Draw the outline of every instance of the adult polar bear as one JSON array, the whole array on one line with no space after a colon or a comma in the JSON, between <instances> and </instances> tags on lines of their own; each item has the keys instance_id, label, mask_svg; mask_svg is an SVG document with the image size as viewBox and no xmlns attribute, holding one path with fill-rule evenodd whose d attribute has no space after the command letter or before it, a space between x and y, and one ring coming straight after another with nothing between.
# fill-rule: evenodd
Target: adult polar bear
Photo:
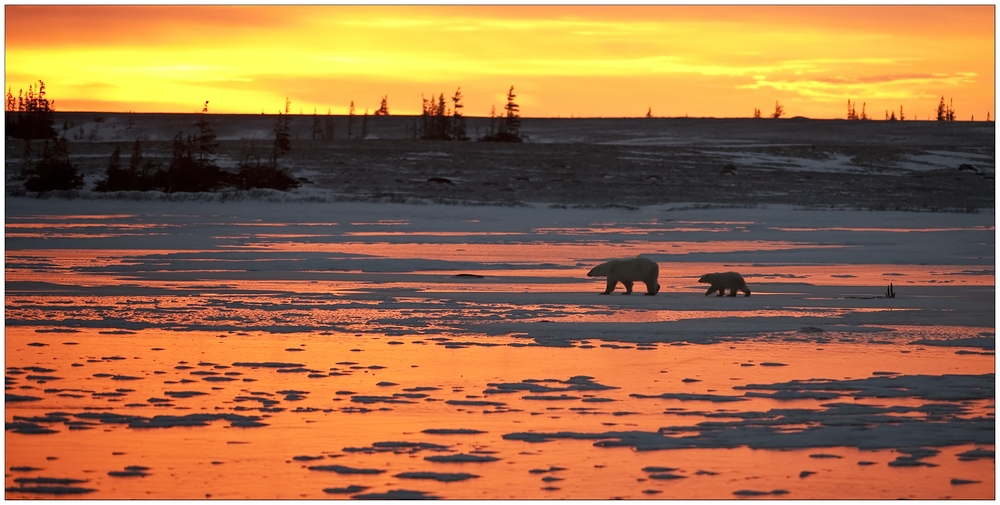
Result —
<instances>
[{"instance_id":1,"label":"adult polar bear","mask_svg":"<svg viewBox=\"0 0 1000 505\"><path fill-rule=\"evenodd\" d=\"M596 266L587 273L588 277L607 277L607 286L605 291L600 294L606 295L612 293L615 289L618 282L622 283L626 290L624 294L631 294L634 281L641 281L646 285L647 291L646 295L656 295L660 288L658 281L658 265L652 260L640 257L625 259L614 259Z\"/></svg>"}]
</instances>

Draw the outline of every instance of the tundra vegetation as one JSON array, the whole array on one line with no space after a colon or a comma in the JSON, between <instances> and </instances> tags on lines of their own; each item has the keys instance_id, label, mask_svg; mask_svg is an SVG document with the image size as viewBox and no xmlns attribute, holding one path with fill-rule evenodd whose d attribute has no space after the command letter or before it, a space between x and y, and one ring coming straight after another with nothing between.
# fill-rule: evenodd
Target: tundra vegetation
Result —
<instances>
[{"instance_id":1,"label":"tundra vegetation","mask_svg":"<svg viewBox=\"0 0 1000 505\"><path fill-rule=\"evenodd\" d=\"M162 191L167 193L182 192L209 192L229 188L247 190L257 188L272 188L284 191L296 187L300 184L277 165L279 157L291 151L291 137L288 119L288 110L290 103L286 100L285 114L279 113L274 128L274 139L270 155L264 159L251 145L237 165L235 173L224 170L215 163L219 147L218 139L207 118L208 106L207 100L195 125L196 133L186 136L180 131L173 138L171 159L165 169L152 161L144 159L141 139L135 139L128 167L122 165L120 147L116 146L109 160L105 177L97 182L94 189L101 192L120 191Z\"/></svg>"},{"instance_id":2,"label":"tundra vegetation","mask_svg":"<svg viewBox=\"0 0 1000 505\"><path fill-rule=\"evenodd\" d=\"M117 145L109 161L105 177L97 182L94 189L101 192L118 191L145 191L156 190L168 193L181 192L209 192L227 188L243 189L266 188L285 190L296 187L299 183L278 167L278 158L291 150L290 130L287 118L290 104L286 99L285 114L279 113L274 128L274 139L270 156L264 160L252 145L239 162L235 173L221 169L216 162L219 146L218 139L207 118L208 106L207 100L195 124L196 134L184 136L180 131L173 138L171 160L165 169L143 158L142 141L137 138L134 144L128 167L123 167L120 158L120 149Z\"/></svg>"},{"instance_id":3,"label":"tundra vegetation","mask_svg":"<svg viewBox=\"0 0 1000 505\"><path fill-rule=\"evenodd\" d=\"M285 191L300 186L306 179L292 177L291 170L310 177L318 188L331 188L346 198L427 198L444 201L545 201L557 204L577 204L575 185L599 183L616 205L642 205L665 201L759 203L761 193L780 202L801 203L793 193L781 200L787 186L817 186L810 205L872 205L860 185L894 197L880 200L877 208L978 208L991 205L993 200L979 195L992 187L969 185L967 178L992 180L992 172L974 167L992 153L992 146L969 144L964 135L982 130L956 122L954 108L941 97L938 127L931 112L918 124L902 109L886 113L887 121L907 120L897 128L940 131L940 142L890 142L891 146L849 140L851 136L885 132L880 138L895 139L867 113L865 102L859 114L852 99L848 101L849 132L832 122L809 122L799 146L721 147L713 154L685 155L687 147L626 145L633 141L612 139L624 124L608 118L599 136L577 136L567 143L550 134L552 119L531 120L532 134L540 139L527 145L513 85L508 89L506 106L481 117L467 116L461 88L424 99L420 116L391 117L387 94L373 113L357 118L353 100L347 117L317 113L296 118L290 112L290 99L275 116L209 115L207 101L199 114L159 115L127 114L56 113L43 81L39 81L16 94L8 90L6 108L8 194L81 189L103 191L210 192L270 188ZM906 180L888 176L912 160L935 155L930 149L943 149L956 138L962 142L959 173L903 170ZM707 118L683 123L683 131L725 123L730 121ZM405 140L475 140L479 142L430 143L424 154ZM773 114L754 109L754 117L783 118L785 106L775 101ZM659 131L684 118L656 118L647 124ZM947 189L929 203L924 186ZM756 123L752 128L770 132L781 122ZM859 182L848 170L864 170L868 177ZM844 168L813 170L811 164L839 165ZM450 183L413 186L413 180ZM517 147L490 146L496 143L516 143ZM346 139L375 141L341 144ZM725 180L715 180L721 166ZM644 115L652 119L651 106Z\"/></svg>"}]
</instances>

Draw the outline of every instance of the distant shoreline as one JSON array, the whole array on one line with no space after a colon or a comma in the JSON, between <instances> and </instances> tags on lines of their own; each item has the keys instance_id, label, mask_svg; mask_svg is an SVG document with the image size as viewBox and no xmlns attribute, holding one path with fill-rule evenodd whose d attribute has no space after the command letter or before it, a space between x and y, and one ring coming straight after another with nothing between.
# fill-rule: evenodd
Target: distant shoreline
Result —
<instances>
[{"instance_id":1,"label":"distant shoreline","mask_svg":"<svg viewBox=\"0 0 1000 505\"><path fill-rule=\"evenodd\" d=\"M802 116L783 117L778 119L770 118L755 118L747 116L717 117L685 116L655 116L651 117L639 116L574 116L570 117L526 116L521 115L521 120L673 120L685 121L692 120L715 120L722 121L743 120L787 122L792 121L836 122L873 124L877 123L898 124L915 122L920 123L977 123L995 124L994 120L987 121L979 120L974 121L958 119L954 121L944 122L933 119L907 119L903 121L878 119L860 120L848 120L844 118L813 118ZM202 112L146 112L94 111L57 111L53 112L55 116L80 114L95 115L140 115L163 116L200 116ZM277 117L280 113L218 113L208 112L207 117ZM337 118L348 118L348 114L326 114L318 113L288 113L293 117L331 116ZM416 119L423 116L417 115L393 114L389 116L376 116L369 114L369 120L377 119L400 118ZM464 115L467 119L490 120L490 116ZM355 114L355 117L362 118L365 114Z\"/></svg>"}]
</instances>

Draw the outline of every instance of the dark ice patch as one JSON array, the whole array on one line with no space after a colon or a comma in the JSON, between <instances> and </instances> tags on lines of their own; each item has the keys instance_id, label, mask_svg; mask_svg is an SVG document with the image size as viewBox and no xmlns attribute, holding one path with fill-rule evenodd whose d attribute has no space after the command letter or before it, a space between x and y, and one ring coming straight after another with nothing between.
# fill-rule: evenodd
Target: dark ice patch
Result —
<instances>
[{"instance_id":1,"label":"dark ice patch","mask_svg":"<svg viewBox=\"0 0 1000 505\"><path fill-rule=\"evenodd\" d=\"M733 494L739 496L754 496L777 495L784 495L790 493L786 490L779 489L777 490L768 491L746 490L742 490L734 491Z\"/></svg>"},{"instance_id":2,"label":"dark ice patch","mask_svg":"<svg viewBox=\"0 0 1000 505\"><path fill-rule=\"evenodd\" d=\"M357 468L349 467L341 465L321 465L317 466L309 466L308 469L315 471L321 471L332 472L344 475L371 475L384 473L386 471L379 469Z\"/></svg>"},{"instance_id":3,"label":"dark ice patch","mask_svg":"<svg viewBox=\"0 0 1000 505\"><path fill-rule=\"evenodd\" d=\"M600 384L595 382L593 377L580 375L571 377L567 380L549 379L526 379L517 383L488 383L489 389L484 390L483 394L497 394L524 391L532 393L544 393L578 391L595 391L615 389L619 388Z\"/></svg>"},{"instance_id":4,"label":"dark ice patch","mask_svg":"<svg viewBox=\"0 0 1000 505\"><path fill-rule=\"evenodd\" d=\"M971 461L981 459L995 459L995 450L980 449L978 448L957 454L957 457L962 461Z\"/></svg>"},{"instance_id":5,"label":"dark ice patch","mask_svg":"<svg viewBox=\"0 0 1000 505\"><path fill-rule=\"evenodd\" d=\"M663 480L673 480L687 478L686 476L669 473L654 473L647 476L652 479Z\"/></svg>"},{"instance_id":6,"label":"dark ice patch","mask_svg":"<svg viewBox=\"0 0 1000 505\"><path fill-rule=\"evenodd\" d=\"M32 396L28 395L20 395L8 393L5 393L5 402L9 403L18 402L36 401L41 400L41 397Z\"/></svg>"},{"instance_id":7,"label":"dark ice patch","mask_svg":"<svg viewBox=\"0 0 1000 505\"><path fill-rule=\"evenodd\" d=\"M919 398L928 400L949 401L988 399L995 398L994 373L978 375L959 375L955 374L931 375L877 376L861 379L836 380L818 379L804 381L800 380L771 384L748 384L744 386L733 386L735 390L768 391L796 395L798 399L808 394L849 396L856 398ZM772 393L769 397L782 398Z\"/></svg>"},{"instance_id":8,"label":"dark ice patch","mask_svg":"<svg viewBox=\"0 0 1000 505\"><path fill-rule=\"evenodd\" d=\"M343 452L357 452L370 454L377 453L391 452L397 454L413 454L424 450L437 451L439 452L449 450L450 446L431 443L421 442L389 441L385 442L375 442L371 446L363 447L347 447L343 448Z\"/></svg>"},{"instance_id":9,"label":"dark ice patch","mask_svg":"<svg viewBox=\"0 0 1000 505\"><path fill-rule=\"evenodd\" d=\"M673 472L678 470L678 468L652 466L648 466L641 469L644 472L650 473L663 472Z\"/></svg>"},{"instance_id":10,"label":"dark ice patch","mask_svg":"<svg viewBox=\"0 0 1000 505\"><path fill-rule=\"evenodd\" d=\"M424 460L432 462L447 463L477 463L498 461L501 459L491 456L483 456L472 454L459 453L459 454L448 455L430 456L425 457Z\"/></svg>"},{"instance_id":11,"label":"dark ice patch","mask_svg":"<svg viewBox=\"0 0 1000 505\"><path fill-rule=\"evenodd\" d=\"M147 418L142 416L117 414L109 412L85 412L72 415L77 418L94 420L106 424L124 424L131 428L139 429L148 428L163 428L208 426L212 421L222 420L229 421L232 427L260 427L268 425L260 421L261 417L253 416L244 416L237 414L191 414L183 416L159 415Z\"/></svg>"},{"instance_id":12,"label":"dark ice patch","mask_svg":"<svg viewBox=\"0 0 1000 505\"><path fill-rule=\"evenodd\" d=\"M20 421L5 423L5 430L10 431L14 433L34 435L39 434L51 434L58 433L58 430L51 429L32 422Z\"/></svg>"},{"instance_id":13,"label":"dark ice patch","mask_svg":"<svg viewBox=\"0 0 1000 505\"><path fill-rule=\"evenodd\" d=\"M562 467L551 466L547 469L533 469L529 470L529 473L534 474L538 474L554 472L563 471L566 469Z\"/></svg>"},{"instance_id":14,"label":"dark ice patch","mask_svg":"<svg viewBox=\"0 0 1000 505\"><path fill-rule=\"evenodd\" d=\"M323 491L329 494L349 494L358 493L365 490L370 488L367 486L354 485L350 485L346 487L324 488Z\"/></svg>"},{"instance_id":15,"label":"dark ice patch","mask_svg":"<svg viewBox=\"0 0 1000 505\"><path fill-rule=\"evenodd\" d=\"M368 404L380 403L401 404L411 404L416 402L408 399L391 396L363 395L352 396L351 401L355 403Z\"/></svg>"},{"instance_id":16,"label":"dark ice patch","mask_svg":"<svg viewBox=\"0 0 1000 505\"><path fill-rule=\"evenodd\" d=\"M522 397L523 400L548 401L580 400L580 397L562 394L560 395L527 395Z\"/></svg>"},{"instance_id":17,"label":"dark ice patch","mask_svg":"<svg viewBox=\"0 0 1000 505\"><path fill-rule=\"evenodd\" d=\"M127 466L121 471L109 471L108 475L112 477L145 477L149 475L148 470L151 468L137 465L130 465L132 466Z\"/></svg>"},{"instance_id":18,"label":"dark ice patch","mask_svg":"<svg viewBox=\"0 0 1000 505\"><path fill-rule=\"evenodd\" d=\"M256 368L274 368L281 369L296 368L305 366L304 364L294 363L272 362L235 362L231 364L234 366Z\"/></svg>"},{"instance_id":19,"label":"dark ice patch","mask_svg":"<svg viewBox=\"0 0 1000 505\"><path fill-rule=\"evenodd\" d=\"M477 475L466 473L450 473L428 472L425 471L421 472L413 471L415 472L405 472L395 475L396 478L409 479L420 479L435 480L441 482L457 482L480 477Z\"/></svg>"},{"instance_id":20,"label":"dark ice patch","mask_svg":"<svg viewBox=\"0 0 1000 505\"><path fill-rule=\"evenodd\" d=\"M986 350L990 350L995 349L995 337L991 336L978 336L976 337L971 337L942 340L934 339L922 339L909 342L910 345L923 345L936 346L959 347L971 347L980 348Z\"/></svg>"},{"instance_id":21,"label":"dark ice patch","mask_svg":"<svg viewBox=\"0 0 1000 505\"><path fill-rule=\"evenodd\" d=\"M11 487L6 488L6 492L11 493L25 493L40 494L63 495L85 494L97 491L96 489L71 486L64 486L45 485L41 486L33 486Z\"/></svg>"},{"instance_id":22,"label":"dark ice patch","mask_svg":"<svg viewBox=\"0 0 1000 505\"><path fill-rule=\"evenodd\" d=\"M14 482L20 485L69 485L89 482L87 479L59 478L43 477L20 477L14 479Z\"/></svg>"},{"instance_id":23,"label":"dark ice patch","mask_svg":"<svg viewBox=\"0 0 1000 505\"><path fill-rule=\"evenodd\" d=\"M479 400L447 400L445 403L449 405L464 406L506 406L506 403L502 402L498 402Z\"/></svg>"},{"instance_id":24,"label":"dark ice patch","mask_svg":"<svg viewBox=\"0 0 1000 505\"><path fill-rule=\"evenodd\" d=\"M450 435L470 435L488 433L480 430L470 429L426 429L421 432L427 434Z\"/></svg>"},{"instance_id":25,"label":"dark ice patch","mask_svg":"<svg viewBox=\"0 0 1000 505\"><path fill-rule=\"evenodd\" d=\"M729 402L746 401L747 398L739 396L734 396L703 394L679 393L665 393L658 395L647 395L632 393L630 397L645 399L651 398L664 399L673 399L683 401L698 401L721 402Z\"/></svg>"},{"instance_id":26,"label":"dark ice patch","mask_svg":"<svg viewBox=\"0 0 1000 505\"><path fill-rule=\"evenodd\" d=\"M175 398L189 398L195 396L207 395L208 393L197 391L165 391L163 395ZM152 402L152 399L148 400Z\"/></svg>"},{"instance_id":27,"label":"dark ice patch","mask_svg":"<svg viewBox=\"0 0 1000 505\"><path fill-rule=\"evenodd\" d=\"M975 480L971 480L956 478L952 478L950 482L953 485L961 485L981 483L982 481Z\"/></svg>"},{"instance_id":28,"label":"dark ice patch","mask_svg":"<svg viewBox=\"0 0 1000 505\"><path fill-rule=\"evenodd\" d=\"M629 447L640 451L685 448L723 448L742 447L775 449L782 448L857 447L867 449L894 448L911 455L916 454L900 448L920 444L938 446L975 443L986 445L994 443L994 421L992 417L977 417L969 410L973 407L959 403L948 404L932 403L920 406L896 406L886 407L861 404L834 403L823 405L824 409L773 409L763 412L684 412L675 415L698 415L711 419L692 426L685 425L660 428L656 431L612 431L600 433L560 432L519 432L502 435L503 439L535 443L565 439L593 441L596 447Z\"/></svg>"},{"instance_id":29,"label":"dark ice patch","mask_svg":"<svg viewBox=\"0 0 1000 505\"><path fill-rule=\"evenodd\" d=\"M888 465L894 467L917 467L921 466L932 467L936 467L939 465L923 461L922 460L939 454L940 450L919 447L915 448L898 448L897 452L903 453L893 461L889 461Z\"/></svg>"},{"instance_id":30,"label":"dark ice patch","mask_svg":"<svg viewBox=\"0 0 1000 505\"><path fill-rule=\"evenodd\" d=\"M431 495L426 492L422 491L400 489L396 489L381 493L372 493L353 495L351 499L368 500L419 500L440 499L437 496Z\"/></svg>"}]
</instances>

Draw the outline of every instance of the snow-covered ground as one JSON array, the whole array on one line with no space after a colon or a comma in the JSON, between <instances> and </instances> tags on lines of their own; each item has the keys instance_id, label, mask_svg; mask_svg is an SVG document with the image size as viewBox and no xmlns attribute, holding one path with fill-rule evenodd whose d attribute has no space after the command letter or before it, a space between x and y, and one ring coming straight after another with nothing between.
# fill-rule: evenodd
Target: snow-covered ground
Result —
<instances>
[{"instance_id":1,"label":"snow-covered ground","mask_svg":"<svg viewBox=\"0 0 1000 505\"><path fill-rule=\"evenodd\" d=\"M780 204L812 207L886 210L965 211L995 208L995 122L777 120L682 118L559 119L523 118L524 144L412 140L419 118L399 115L367 119L365 140L360 140L362 117L295 115L289 116L293 150L281 156L278 164L304 183L291 198L401 202L419 200L445 203L522 205L533 201L564 205L623 205L632 207L690 202L743 205ZM175 134L194 135L199 114L140 114L56 113L56 128L69 142L69 156L85 176L87 192L105 175L112 151L119 146L126 165L134 141L141 140L143 156L165 168L169 163ZM275 115L205 115L220 142L216 163L228 171L249 154L270 156ZM8 139L5 152L7 194L19 194L24 184L16 178L23 166L24 142ZM469 117L467 134L475 139L487 133L490 118ZM30 146L36 159L42 151L38 141Z\"/></svg>"},{"instance_id":2,"label":"snow-covered ground","mask_svg":"<svg viewBox=\"0 0 1000 505\"><path fill-rule=\"evenodd\" d=\"M626 208L578 208L529 202L515 207L320 201L272 196L258 199L5 199L7 498L71 495L93 498L317 498L329 497L556 498L995 498L995 216L992 208L972 214L808 209L779 204L748 207L678 203ZM641 255L659 263L661 292L647 297L640 282L632 296L601 296L605 279L586 277L589 268L608 259ZM744 274L752 296L706 297L701 274L733 270Z\"/></svg>"}]
</instances>

